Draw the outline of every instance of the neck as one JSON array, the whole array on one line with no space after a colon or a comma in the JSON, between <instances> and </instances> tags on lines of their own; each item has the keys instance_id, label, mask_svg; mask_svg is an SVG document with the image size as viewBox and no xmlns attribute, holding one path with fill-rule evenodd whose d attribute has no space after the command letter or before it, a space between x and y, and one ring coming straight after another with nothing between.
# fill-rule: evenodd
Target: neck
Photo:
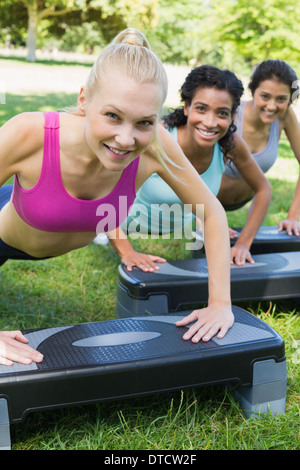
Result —
<instances>
[{"instance_id":1,"label":"neck","mask_svg":"<svg viewBox=\"0 0 300 470\"><path fill-rule=\"evenodd\" d=\"M194 139L193 139L188 131L187 126L181 126L178 130L178 142L181 148L185 155L192 164L197 168L197 163L212 157L214 150L214 146L210 147L202 147L196 143Z\"/></svg>"}]
</instances>

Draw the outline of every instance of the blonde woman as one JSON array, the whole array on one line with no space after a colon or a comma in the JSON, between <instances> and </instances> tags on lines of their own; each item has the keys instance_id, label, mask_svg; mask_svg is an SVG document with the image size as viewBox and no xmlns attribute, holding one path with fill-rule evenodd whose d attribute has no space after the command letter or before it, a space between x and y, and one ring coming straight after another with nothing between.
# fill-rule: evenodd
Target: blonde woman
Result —
<instances>
[{"instance_id":1,"label":"blonde woman","mask_svg":"<svg viewBox=\"0 0 300 470\"><path fill-rule=\"evenodd\" d=\"M191 204L195 213L197 204L205 204L205 218L206 249L209 275L209 292L208 307L194 312L178 324L183 326L195 321L183 338L197 342L201 340L207 341L217 333L219 338L224 336L233 323L230 294L230 253L229 240L222 235L228 231L225 212L215 197L211 194L168 131L158 125L159 116L167 91L167 78L163 67L157 56L152 52L145 36L135 29L129 29L118 35L114 42L103 50L92 69L85 86L80 89L76 110L72 112L54 113L29 113L18 115L6 123L0 130L1 141L0 160L1 173L0 182L2 186L13 174L15 179L12 196L5 185L0 212L0 265L10 258L39 259L58 256L89 244L100 230L118 233L118 227L128 216L128 209L135 199L136 191L151 174L157 173L171 186L183 203ZM41 355L26 344L27 340L20 332L0 332L0 364L11 365L14 361L27 364L33 361L43 361Z\"/></svg>"}]
</instances>

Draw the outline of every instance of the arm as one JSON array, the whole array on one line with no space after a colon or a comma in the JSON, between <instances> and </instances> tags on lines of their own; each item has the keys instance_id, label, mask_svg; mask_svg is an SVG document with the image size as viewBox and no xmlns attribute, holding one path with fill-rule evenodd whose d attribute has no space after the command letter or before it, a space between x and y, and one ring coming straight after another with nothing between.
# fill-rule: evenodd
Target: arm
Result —
<instances>
[{"instance_id":1,"label":"arm","mask_svg":"<svg viewBox=\"0 0 300 470\"><path fill-rule=\"evenodd\" d=\"M36 171L30 157L43 148L43 142L44 130L43 128L44 122L42 113L25 113L16 116L11 119L0 128L0 139L1 143L0 154L0 166L1 170L0 177L0 187L13 175L17 173L24 172L28 173L41 170L37 169Z\"/></svg>"},{"instance_id":2,"label":"arm","mask_svg":"<svg viewBox=\"0 0 300 470\"><path fill-rule=\"evenodd\" d=\"M167 131L161 127L159 130L162 142L167 153L172 159L176 165L170 165L171 174L152 156L146 152L145 159L144 173L142 179L147 178L151 172L157 172L175 192L184 204L191 204L193 212L197 216L197 204L204 204L204 228L206 253L208 266L208 285L209 295L207 308L196 310L176 325L184 326L195 320L195 322L185 334L183 339L190 339L194 342L201 340L207 341L217 333L219 338L223 337L232 325L234 320L231 308L230 287L230 252L229 237L223 234L228 234L228 228L226 214L218 200L214 197L190 162L186 158L178 145Z\"/></svg>"},{"instance_id":3,"label":"arm","mask_svg":"<svg viewBox=\"0 0 300 470\"><path fill-rule=\"evenodd\" d=\"M254 263L250 253L250 248L256 234L266 215L271 199L271 188L268 181L251 155L244 141L240 137L235 136L236 147L235 148L236 157L234 162L241 175L247 183L253 190L255 194L253 201L249 210L247 220L243 229L237 241L231 250L231 264L234 258L237 265L244 265L245 261L249 261L250 263Z\"/></svg>"},{"instance_id":4,"label":"arm","mask_svg":"<svg viewBox=\"0 0 300 470\"><path fill-rule=\"evenodd\" d=\"M1 147L0 150L0 186L6 182L9 177L19 172L26 166L30 167L31 163L27 157L37 151L38 147L43 140L40 136L37 126L41 126L42 131L41 136L43 135L42 117L41 113L28 113L14 117L1 127L0 132ZM0 364L7 365L12 365L14 361L29 365L32 361L37 362L42 362L43 356L26 344L29 342L20 331L0 331Z\"/></svg>"},{"instance_id":5,"label":"arm","mask_svg":"<svg viewBox=\"0 0 300 470\"><path fill-rule=\"evenodd\" d=\"M299 176L294 196L287 215L287 218L279 223L278 228L279 231L285 230L290 235L294 234L299 237L300 233L300 226L299 222L300 216L300 176ZM290 107L288 109L284 124L284 128L285 132L295 156L300 164L300 128L296 116L294 112Z\"/></svg>"}]
</instances>

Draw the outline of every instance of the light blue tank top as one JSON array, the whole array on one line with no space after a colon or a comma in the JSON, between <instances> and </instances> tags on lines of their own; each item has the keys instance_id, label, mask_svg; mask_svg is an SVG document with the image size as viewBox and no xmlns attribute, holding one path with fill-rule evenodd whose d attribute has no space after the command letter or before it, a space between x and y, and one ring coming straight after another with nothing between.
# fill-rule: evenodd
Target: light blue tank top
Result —
<instances>
[{"instance_id":1,"label":"light blue tank top","mask_svg":"<svg viewBox=\"0 0 300 470\"><path fill-rule=\"evenodd\" d=\"M278 155L279 138L280 136L278 119L276 119L271 125L268 141L265 148L261 151L252 155L263 172L264 174L272 167L275 162ZM243 101L239 107L237 111L235 122L237 129L236 133L242 138L243 129L244 115L245 107L247 102ZM231 160L228 160L225 165L225 174L233 178L240 178L241 176L239 172L234 164Z\"/></svg>"},{"instance_id":2,"label":"light blue tank top","mask_svg":"<svg viewBox=\"0 0 300 470\"><path fill-rule=\"evenodd\" d=\"M183 229L192 222L194 216L192 212L186 210L186 209L176 194L170 187L159 175L155 173L146 180L137 193L137 195L128 217L122 227L125 231L132 232L138 231L141 233L163 234ZM213 157L210 165L206 171L200 176L214 195L218 194L224 170L224 165L223 154L218 143L214 147ZM168 129L173 136L177 142L177 127Z\"/></svg>"}]
</instances>

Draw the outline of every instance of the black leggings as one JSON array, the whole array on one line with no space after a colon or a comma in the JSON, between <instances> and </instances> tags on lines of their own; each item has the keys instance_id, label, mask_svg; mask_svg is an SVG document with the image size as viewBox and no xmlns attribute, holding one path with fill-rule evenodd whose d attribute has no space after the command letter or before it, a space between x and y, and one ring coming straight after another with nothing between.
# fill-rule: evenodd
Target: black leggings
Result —
<instances>
[{"instance_id":1,"label":"black leggings","mask_svg":"<svg viewBox=\"0 0 300 470\"><path fill-rule=\"evenodd\" d=\"M37 258L19 250L8 245L2 240L0 238L0 266L5 263L9 259L35 260L43 259L47 258ZM13 185L5 185L0 188L0 212L4 205L10 200L12 192Z\"/></svg>"}]
</instances>

